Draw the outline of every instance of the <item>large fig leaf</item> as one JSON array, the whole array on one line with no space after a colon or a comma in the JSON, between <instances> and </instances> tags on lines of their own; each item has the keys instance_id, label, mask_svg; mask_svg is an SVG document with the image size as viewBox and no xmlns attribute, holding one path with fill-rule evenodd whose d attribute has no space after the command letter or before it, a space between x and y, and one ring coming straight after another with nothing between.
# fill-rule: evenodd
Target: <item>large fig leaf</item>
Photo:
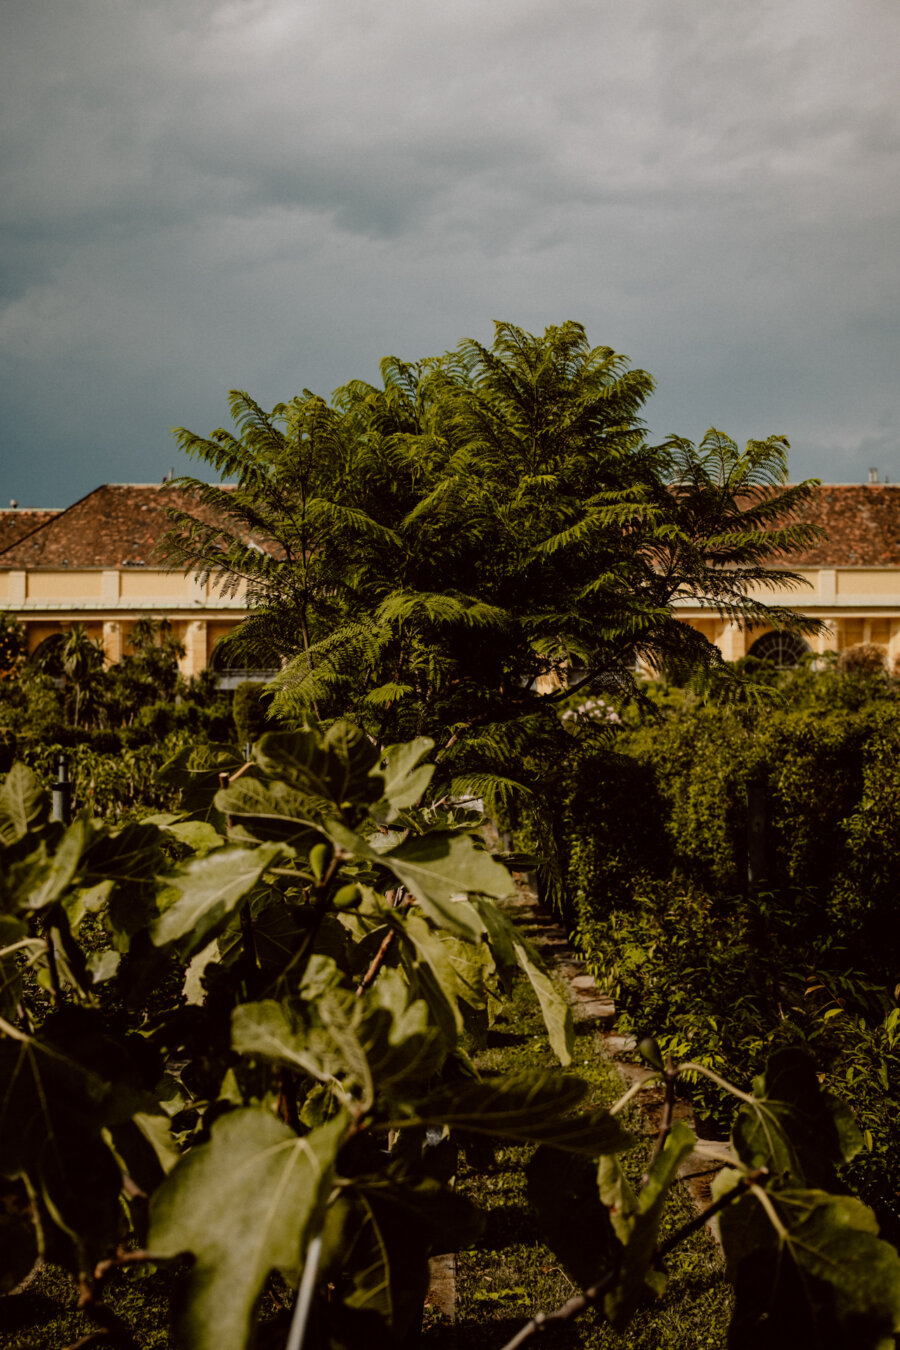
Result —
<instances>
[{"instance_id":1,"label":"large fig leaf","mask_svg":"<svg viewBox=\"0 0 900 1350\"><path fill-rule=\"evenodd\" d=\"M574 1045L574 1031L570 1007L562 992L549 976L538 953L515 925L496 904L473 895L470 902L486 927L491 945L499 964L506 965L516 964L529 981L538 1000L552 1049L564 1066L570 1064Z\"/></svg>"},{"instance_id":2,"label":"large fig leaf","mask_svg":"<svg viewBox=\"0 0 900 1350\"><path fill-rule=\"evenodd\" d=\"M177 943L180 955L186 960L200 950L226 925L230 914L252 889L282 851L278 844L264 844L252 849L230 845L181 864L166 875L166 884L177 892L177 898L150 926L150 936L156 947Z\"/></svg>"},{"instance_id":3,"label":"large fig leaf","mask_svg":"<svg viewBox=\"0 0 900 1350\"><path fill-rule=\"evenodd\" d=\"M893 1334L900 1330L900 1259L895 1249L877 1237L878 1226L870 1209L853 1197L799 1189L746 1194L719 1214L719 1228L730 1272L736 1286L736 1303L728 1344L731 1350L755 1350L764 1343L768 1350L793 1350L807 1346L830 1350L891 1350ZM730 1177L717 1179L714 1195L732 1184Z\"/></svg>"},{"instance_id":4,"label":"large fig leaf","mask_svg":"<svg viewBox=\"0 0 900 1350\"><path fill-rule=\"evenodd\" d=\"M463 1131L502 1137L525 1143L545 1144L557 1149L592 1156L625 1151L634 1145L635 1140L608 1111L592 1108L577 1115L570 1114L586 1094L587 1085L580 1079L551 1070L538 1070L485 1080L455 1084L442 1089L416 1105L408 1118L394 1121L395 1126L449 1126Z\"/></svg>"},{"instance_id":5,"label":"large fig leaf","mask_svg":"<svg viewBox=\"0 0 900 1350\"><path fill-rule=\"evenodd\" d=\"M417 993L425 999L437 1024L449 1041L465 1030L467 1008L481 1008L485 1004L487 980L496 972L491 951L486 944L458 940L439 930L413 910L402 917L390 912L385 918L398 936L401 963ZM462 959L461 952L469 959Z\"/></svg>"},{"instance_id":6,"label":"large fig leaf","mask_svg":"<svg viewBox=\"0 0 900 1350\"><path fill-rule=\"evenodd\" d=\"M377 800L383 795L383 786L379 776L371 774L378 764L379 754L362 731L351 723L341 721L332 725L324 735L315 729L294 733L266 733L254 748L254 759L268 776L284 781L299 792L306 804L303 816L321 819L350 812L351 820L361 807Z\"/></svg>"},{"instance_id":7,"label":"large fig leaf","mask_svg":"<svg viewBox=\"0 0 900 1350\"><path fill-rule=\"evenodd\" d=\"M256 777L247 773L219 792L215 799L217 807L236 825L240 826L256 839L285 842L304 852L321 837L316 826L309 818L311 811L309 798L287 782Z\"/></svg>"},{"instance_id":8,"label":"large fig leaf","mask_svg":"<svg viewBox=\"0 0 900 1350\"><path fill-rule=\"evenodd\" d=\"M335 1287L336 1299L329 1309L330 1342L334 1350L359 1350L359 1346L385 1348L402 1344L419 1319L428 1282L428 1257L435 1252L457 1250L474 1242L482 1229L481 1217L468 1200L430 1179L405 1183L390 1176L380 1179L359 1178L329 1208L323 1235L323 1274Z\"/></svg>"},{"instance_id":9,"label":"large fig leaf","mask_svg":"<svg viewBox=\"0 0 900 1350\"><path fill-rule=\"evenodd\" d=\"M33 771L17 761L12 766L0 790L0 843L5 847L12 845L29 833L47 822L50 812L50 802Z\"/></svg>"},{"instance_id":10,"label":"large fig leaf","mask_svg":"<svg viewBox=\"0 0 900 1350\"><path fill-rule=\"evenodd\" d=\"M323 990L314 1003L297 1010L273 1001L237 1006L232 1017L232 1042L237 1051L297 1067L323 1081L339 1078L345 1091L354 1087L370 1106L376 1091L390 1100L407 1097L425 1089L440 1068L446 1052L444 1040L431 1023L423 1000L409 1001L406 985L398 973L387 969L363 999L337 987Z\"/></svg>"},{"instance_id":11,"label":"large fig leaf","mask_svg":"<svg viewBox=\"0 0 900 1350\"><path fill-rule=\"evenodd\" d=\"M774 1175L789 1177L794 1184L839 1190L835 1165L853 1157L859 1150L862 1140L848 1107L837 1098L821 1089L812 1058L800 1049L786 1048L771 1055L764 1074L754 1080L754 1100L743 1105L737 1116L732 1133L732 1143L739 1157L751 1168L765 1167Z\"/></svg>"},{"instance_id":12,"label":"large fig leaf","mask_svg":"<svg viewBox=\"0 0 900 1350\"><path fill-rule=\"evenodd\" d=\"M577 1286L585 1288L595 1283L602 1271L612 1264L617 1247L608 1212L600 1202L597 1192L595 1163L586 1157L575 1157L552 1148L539 1147L527 1165L528 1199L538 1213L542 1238L559 1259Z\"/></svg>"},{"instance_id":13,"label":"large fig leaf","mask_svg":"<svg viewBox=\"0 0 900 1350\"><path fill-rule=\"evenodd\" d=\"M621 1331L630 1320L647 1285L659 1294L665 1286L664 1273L651 1269L664 1203L682 1162L695 1146L695 1134L682 1122L674 1122L663 1147L650 1166L646 1182L638 1193L634 1193L616 1160L608 1157L601 1158L598 1174L598 1183L601 1200L608 1208L613 1229L623 1248L621 1255L617 1282L604 1298L604 1310L612 1325Z\"/></svg>"},{"instance_id":14,"label":"large fig leaf","mask_svg":"<svg viewBox=\"0 0 900 1350\"><path fill-rule=\"evenodd\" d=\"M0 1037L0 1172L9 1177L25 1176L57 1233L48 1235L58 1249L63 1236L66 1258L79 1263L118 1240L121 1172L105 1140L105 1130L125 1121L152 1101L143 1089L158 1076L159 1068L152 1056L142 1063L147 1048L141 1040L128 1041L105 1034L101 1016L88 1010L68 1009L50 1018L37 1036Z\"/></svg>"},{"instance_id":15,"label":"large fig leaf","mask_svg":"<svg viewBox=\"0 0 900 1350\"><path fill-rule=\"evenodd\" d=\"M81 856L90 840L92 829L89 818L81 814L69 825L56 850L43 872L39 884L34 886L27 898L27 904L34 909L40 909L57 901L71 886L78 872Z\"/></svg>"},{"instance_id":16,"label":"large fig leaf","mask_svg":"<svg viewBox=\"0 0 900 1350\"><path fill-rule=\"evenodd\" d=\"M276 1268L294 1283L307 1244L321 1225L333 1178L336 1155L347 1124L340 1115L302 1138L262 1108L243 1108L219 1118L212 1127L210 1141L189 1151L152 1197L149 1245L152 1251L171 1258L187 1251L196 1257L176 1326L178 1344L186 1350L243 1350L253 1342L253 1312L268 1273Z\"/></svg>"},{"instance_id":17,"label":"large fig leaf","mask_svg":"<svg viewBox=\"0 0 900 1350\"><path fill-rule=\"evenodd\" d=\"M379 774L383 779L383 801L373 808L373 813L380 823L390 823L401 811L415 806L428 788L435 769L434 764L419 764L420 760L434 748L434 742L426 737L418 737L412 741L391 746L385 751L381 765L372 771L372 775Z\"/></svg>"},{"instance_id":18,"label":"large fig leaf","mask_svg":"<svg viewBox=\"0 0 900 1350\"><path fill-rule=\"evenodd\" d=\"M179 788L181 792L181 804L185 812L208 818L213 812L213 801L219 789L219 775L224 772L231 774L237 771L244 763L243 757L234 746L218 743L195 744L178 752L163 765L158 774L160 780Z\"/></svg>"},{"instance_id":19,"label":"large fig leaf","mask_svg":"<svg viewBox=\"0 0 900 1350\"><path fill-rule=\"evenodd\" d=\"M336 821L329 821L326 828L336 844L355 857L362 857L390 871L416 898L424 911L435 923L464 938L477 941L486 929L471 907L453 902L466 893L478 893L501 897L511 894L514 888L510 874L468 835L452 832L438 832L411 838L389 851L380 853L364 840Z\"/></svg>"}]
</instances>

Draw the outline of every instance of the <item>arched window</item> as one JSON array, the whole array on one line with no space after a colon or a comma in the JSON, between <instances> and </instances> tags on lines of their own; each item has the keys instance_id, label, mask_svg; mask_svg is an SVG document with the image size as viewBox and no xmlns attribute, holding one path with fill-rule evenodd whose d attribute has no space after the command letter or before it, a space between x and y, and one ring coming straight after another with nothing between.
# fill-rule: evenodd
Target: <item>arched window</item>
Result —
<instances>
[{"instance_id":1,"label":"arched window","mask_svg":"<svg viewBox=\"0 0 900 1350\"><path fill-rule=\"evenodd\" d=\"M753 643L747 654L759 660L765 660L778 667L789 667L796 666L804 654L809 651L808 644L801 638L785 631L772 631L763 635Z\"/></svg>"}]
</instances>

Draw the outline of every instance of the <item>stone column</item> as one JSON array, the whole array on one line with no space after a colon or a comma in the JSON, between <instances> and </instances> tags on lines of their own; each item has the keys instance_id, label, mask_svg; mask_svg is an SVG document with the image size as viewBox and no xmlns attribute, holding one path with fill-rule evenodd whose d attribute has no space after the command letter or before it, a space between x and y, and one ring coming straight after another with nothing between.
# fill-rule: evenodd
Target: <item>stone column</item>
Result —
<instances>
[{"instance_id":1,"label":"stone column","mask_svg":"<svg viewBox=\"0 0 900 1350\"><path fill-rule=\"evenodd\" d=\"M187 678L198 674L207 666L207 620L194 620L187 624L184 638L186 650L185 657L179 662L181 673Z\"/></svg>"},{"instance_id":2,"label":"stone column","mask_svg":"<svg viewBox=\"0 0 900 1350\"><path fill-rule=\"evenodd\" d=\"M102 644L106 659L109 664L115 664L121 661L123 653L123 634L119 621L103 621Z\"/></svg>"},{"instance_id":3,"label":"stone column","mask_svg":"<svg viewBox=\"0 0 900 1350\"><path fill-rule=\"evenodd\" d=\"M730 661L738 660L746 654L747 642L747 632L739 623L729 622L725 623L716 641L724 659Z\"/></svg>"}]
</instances>

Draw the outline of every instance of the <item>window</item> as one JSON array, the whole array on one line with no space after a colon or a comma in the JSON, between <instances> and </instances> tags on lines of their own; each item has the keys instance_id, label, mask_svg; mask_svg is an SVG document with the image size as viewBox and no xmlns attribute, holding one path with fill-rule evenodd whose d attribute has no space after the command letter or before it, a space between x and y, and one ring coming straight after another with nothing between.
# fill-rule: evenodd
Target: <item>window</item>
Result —
<instances>
[{"instance_id":1,"label":"window","mask_svg":"<svg viewBox=\"0 0 900 1350\"><path fill-rule=\"evenodd\" d=\"M802 657L809 649L808 645L801 637L785 632L773 631L763 635L753 643L747 654L757 659L767 661L779 667L788 667L797 665Z\"/></svg>"}]
</instances>

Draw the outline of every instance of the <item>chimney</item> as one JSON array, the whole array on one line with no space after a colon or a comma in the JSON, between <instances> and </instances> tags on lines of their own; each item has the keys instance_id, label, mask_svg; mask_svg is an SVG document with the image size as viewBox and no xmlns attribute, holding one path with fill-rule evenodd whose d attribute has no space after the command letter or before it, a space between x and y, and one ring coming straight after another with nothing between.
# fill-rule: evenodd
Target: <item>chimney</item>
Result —
<instances>
[{"instance_id":1,"label":"chimney","mask_svg":"<svg viewBox=\"0 0 900 1350\"><path fill-rule=\"evenodd\" d=\"M876 468L869 468L868 473L868 484L873 485L877 485L879 482L879 470Z\"/></svg>"}]
</instances>

